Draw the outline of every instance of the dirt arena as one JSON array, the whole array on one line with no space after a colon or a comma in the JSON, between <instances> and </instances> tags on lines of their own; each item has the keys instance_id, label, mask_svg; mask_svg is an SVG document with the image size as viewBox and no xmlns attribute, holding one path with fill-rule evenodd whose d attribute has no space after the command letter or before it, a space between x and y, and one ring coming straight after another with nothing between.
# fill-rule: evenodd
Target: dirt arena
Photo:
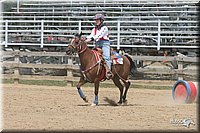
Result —
<instances>
[{"instance_id":1,"label":"dirt arena","mask_svg":"<svg viewBox=\"0 0 200 133\"><path fill-rule=\"evenodd\" d=\"M177 104L172 99L171 90L158 90L130 88L127 96L128 104L125 106L116 106L110 102L107 102L113 100L117 102L119 97L119 92L117 88L100 88L99 99L99 106L94 107L90 106L94 96L93 93L93 88L87 87L83 87L83 91L89 100L89 103L85 103L79 96L77 90L73 87L65 87L24 85L4 84L3 87L4 92L3 97L3 125L3 129L13 129L22 130L26 129L47 130L73 130L77 131L92 130L105 130L109 131L114 130L132 131L157 130L166 130L164 131L176 130L197 131L199 126L198 119L198 114L197 103L187 104ZM191 119L195 124L188 128L179 123L178 125L176 122L186 118Z\"/></svg>"}]
</instances>

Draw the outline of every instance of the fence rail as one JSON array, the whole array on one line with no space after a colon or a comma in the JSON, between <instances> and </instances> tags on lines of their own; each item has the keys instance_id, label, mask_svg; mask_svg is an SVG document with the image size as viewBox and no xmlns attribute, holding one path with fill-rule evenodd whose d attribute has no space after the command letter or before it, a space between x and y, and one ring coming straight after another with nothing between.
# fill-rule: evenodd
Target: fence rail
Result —
<instances>
[{"instance_id":1,"label":"fence rail","mask_svg":"<svg viewBox=\"0 0 200 133\"><path fill-rule=\"evenodd\" d=\"M73 60L78 58L78 56L66 55L66 53L64 52L22 52L16 51L18 52L6 52L2 53L2 68L10 69L14 69L14 73L7 74L3 74L3 78L8 79L14 79L15 83L18 83L20 79L24 79L45 80L63 80L69 83L69 85L73 84L73 82L78 81L78 77L73 77L74 72L79 73L79 63L73 64ZM182 79L186 76L188 76L197 77L198 75L198 68L197 68L199 61L197 57L187 57L183 55L176 56L172 57L152 56L132 56L130 55L134 61L143 61L147 63L153 64L155 62L159 62L163 65L153 65L155 66L148 65L142 65L144 66L138 68L138 72L145 74L158 74L163 75L161 74L174 75L178 75L178 79ZM22 68L28 68L30 69L34 68L51 69L55 70L60 69L67 71L67 74L63 76L57 76L45 75L47 76L41 75L21 75L19 71ZM19 59L23 57L64 57L67 59L67 63L56 63L58 64L52 63L47 64L39 62L41 63L30 62L22 63ZM164 66L166 65L170 65L165 62L177 62L178 64L178 68L172 68ZM184 67L184 63L186 63L191 64L187 67ZM11 56L13 59L8 61L8 57L10 60ZM40 59L36 60L40 62Z\"/></svg>"},{"instance_id":2,"label":"fence rail","mask_svg":"<svg viewBox=\"0 0 200 133\"><path fill-rule=\"evenodd\" d=\"M196 21L160 21L159 19L152 21L106 21L106 25L110 26L110 39L112 43L112 47L116 47L118 49L125 47L145 47L156 48L158 51L162 48L183 48L187 49L194 48L199 48L197 38L199 34L197 30L198 22ZM3 27L0 31L2 34L2 40L1 45L7 47L10 45L27 45L40 46L41 48L45 46L68 46L70 40L75 32L79 32L81 31L85 34L89 34L93 26L93 21L58 21L38 20L34 21L26 20L1 20ZM144 38L148 39L151 41L143 46L134 44L137 42L145 43L146 42L141 42ZM48 39L50 37L55 39L51 43ZM89 46L95 46L91 42ZM147 24L150 26L148 28ZM184 28L182 27L184 23Z\"/></svg>"}]
</instances>

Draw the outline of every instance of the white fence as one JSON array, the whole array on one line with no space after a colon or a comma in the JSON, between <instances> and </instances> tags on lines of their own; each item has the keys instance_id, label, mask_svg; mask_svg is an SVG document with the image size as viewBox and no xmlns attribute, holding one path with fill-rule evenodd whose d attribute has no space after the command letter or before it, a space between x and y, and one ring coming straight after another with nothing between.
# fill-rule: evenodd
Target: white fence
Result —
<instances>
[{"instance_id":1,"label":"white fence","mask_svg":"<svg viewBox=\"0 0 200 133\"><path fill-rule=\"evenodd\" d=\"M144 47L155 48L159 50L162 48L199 48L197 41L198 35L198 21L162 21L158 19L153 21L106 21L105 24L108 25L109 29L111 44L112 47L116 47L118 49L126 47L131 48L137 47L138 48ZM1 45L7 47L11 45L33 45L42 47L47 46L68 46L70 40L75 32L80 32L81 30L84 34L84 36L89 35L92 29L94 22L92 21L62 21L38 20L34 21L26 20L2 20L1 25L2 29L0 31L2 35L1 41ZM54 42L48 42L48 37L54 37ZM149 42L144 42L145 40L149 40ZM95 44L90 44L91 46Z\"/></svg>"},{"instance_id":2,"label":"white fence","mask_svg":"<svg viewBox=\"0 0 200 133\"><path fill-rule=\"evenodd\" d=\"M82 31L85 36L89 35L95 23L91 20L97 12L105 14L105 23L109 28L109 35L111 42L111 46L118 49L125 48L154 48L158 50L167 48L169 49L173 48L196 49L199 47L198 36L198 21L197 17L198 13L197 4L197 0L92 0L59 0L31 2L19 0L16 0L16 4L12 4L10 11L1 12L2 17L0 35L1 33L1 45L8 47L12 45L23 45L28 46L30 45L43 47L48 46L67 46L74 33ZM91 43L90 46L95 45Z\"/></svg>"}]
</instances>

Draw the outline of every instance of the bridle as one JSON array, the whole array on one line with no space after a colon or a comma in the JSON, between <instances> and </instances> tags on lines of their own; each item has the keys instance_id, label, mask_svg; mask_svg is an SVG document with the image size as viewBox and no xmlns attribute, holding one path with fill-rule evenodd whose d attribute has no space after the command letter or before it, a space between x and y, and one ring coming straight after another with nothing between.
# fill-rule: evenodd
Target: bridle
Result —
<instances>
[{"instance_id":1,"label":"bridle","mask_svg":"<svg viewBox=\"0 0 200 133\"><path fill-rule=\"evenodd\" d=\"M75 36L73 39L74 39L74 44L72 44L73 42L68 45L71 46L73 49L76 49L78 51L78 54L80 54L83 53L87 49L87 46L85 46L85 48L82 47L82 43L84 43L85 39L84 38L81 38L81 39L79 37ZM77 46L76 45L74 45L75 43L78 44ZM87 44L86 45L87 45Z\"/></svg>"},{"instance_id":2,"label":"bridle","mask_svg":"<svg viewBox=\"0 0 200 133\"><path fill-rule=\"evenodd\" d=\"M88 46L87 48L87 43L85 42L85 38L80 38L80 36L75 35L72 39L69 45L67 46L70 47L71 47L77 51L79 55L82 53L83 53L87 50ZM101 60L99 60L101 59L97 60L97 57L96 59L96 63L85 69L82 69L80 66L81 72L83 75L85 80L89 81L87 82L91 82L91 80L86 76L86 72L87 73L96 66L98 65L97 75L99 74L101 65ZM97 52L93 51L91 52L93 52L95 56L98 56Z\"/></svg>"},{"instance_id":3,"label":"bridle","mask_svg":"<svg viewBox=\"0 0 200 133\"><path fill-rule=\"evenodd\" d=\"M70 45L73 49L77 50L79 55L87 50L87 43L85 42L85 38L81 38L81 40L79 36L75 36L74 36L72 41L71 39L71 43L67 46L69 47ZM97 75L98 75L100 70L101 60L98 60L97 62L88 68L84 70L83 71L81 67L81 72L86 80L90 82L92 81L86 76L86 73L92 69L96 66L98 65ZM84 48L82 44L85 43L86 43L85 46Z\"/></svg>"}]
</instances>

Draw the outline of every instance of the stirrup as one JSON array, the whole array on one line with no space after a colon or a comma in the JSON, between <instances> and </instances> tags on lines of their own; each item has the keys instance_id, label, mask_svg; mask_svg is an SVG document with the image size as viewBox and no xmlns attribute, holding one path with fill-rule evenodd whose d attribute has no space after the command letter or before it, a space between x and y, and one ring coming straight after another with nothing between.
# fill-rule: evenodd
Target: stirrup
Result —
<instances>
[{"instance_id":1,"label":"stirrup","mask_svg":"<svg viewBox=\"0 0 200 133\"><path fill-rule=\"evenodd\" d=\"M106 73L106 77L108 80L112 78L112 76L113 76L111 71L109 71Z\"/></svg>"}]
</instances>

